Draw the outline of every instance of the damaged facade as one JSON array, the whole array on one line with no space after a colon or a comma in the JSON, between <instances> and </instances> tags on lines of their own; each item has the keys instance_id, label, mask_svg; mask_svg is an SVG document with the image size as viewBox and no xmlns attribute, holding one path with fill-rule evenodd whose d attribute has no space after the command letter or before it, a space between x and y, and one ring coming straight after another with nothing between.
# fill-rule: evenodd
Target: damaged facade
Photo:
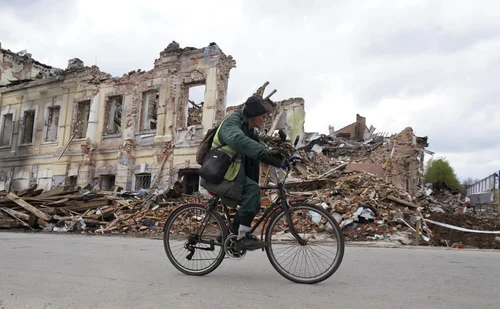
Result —
<instances>
[{"instance_id":1,"label":"damaged facade","mask_svg":"<svg viewBox=\"0 0 500 309\"><path fill-rule=\"evenodd\" d=\"M184 175L185 187L197 192L198 178L194 176L198 167L195 160L197 147L205 132L225 117L227 87L230 70L237 65L231 56L226 56L214 42L204 48L180 47L178 43L172 41L154 62L154 69L147 71L135 70L116 79L95 66L87 66L79 59L71 59L64 71L35 62L29 54L16 54L0 48L0 158L3 162L0 168L0 190L12 191L21 190L36 184L46 191L56 186L89 185L110 191L115 185L127 190L169 186ZM205 85L204 103L194 107L189 102L189 88L200 85ZM192 107L197 109L197 116L193 118Z\"/></svg>"},{"instance_id":2,"label":"damaged facade","mask_svg":"<svg viewBox=\"0 0 500 309\"><path fill-rule=\"evenodd\" d=\"M0 86L11 84L16 84L31 80L45 78L59 74L62 70L43 64L33 59L31 54L24 51L16 53L9 50L2 49L1 42L0 44Z\"/></svg>"}]
</instances>

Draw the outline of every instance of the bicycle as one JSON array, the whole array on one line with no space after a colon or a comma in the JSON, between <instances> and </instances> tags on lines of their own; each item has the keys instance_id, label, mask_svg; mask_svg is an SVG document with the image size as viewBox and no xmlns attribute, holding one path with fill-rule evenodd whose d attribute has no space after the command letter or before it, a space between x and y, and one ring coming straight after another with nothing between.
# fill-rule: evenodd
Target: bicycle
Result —
<instances>
[{"instance_id":1,"label":"bicycle","mask_svg":"<svg viewBox=\"0 0 500 309\"><path fill-rule=\"evenodd\" d=\"M265 238L267 245L265 249L268 259L277 272L285 278L296 283L313 284L321 282L327 279L335 273L342 261L344 253L344 239L340 226L330 213L324 208L307 202L306 198L289 199L285 187L285 182L291 169L301 159L293 155L285 160L285 175L281 180L278 175L277 169L274 169L277 182L276 185L261 187L261 190L276 190L280 192L250 230L252 234L263 224L260 234L261 239ZM226 255L230 258L238 260L243 258L247 254L246 250L235 250L234 246L237 236L231 233L229 228L232 217L229 212L230 207L223 203L218 195L214 195L207 204L197 203L184 204L175 209L168 218L164 226L164 245L167 256L171 263L181 272L185 274L202 276L212 272L222 263ZM198 225L194 227L186 228L187 223L193 223ZM287 267L295 261L300 262L300 268L298 265ZM333 236L334 240L330 243L325 239ZM293 145L297 146L298 140L298 135ZM329 254L329 249L334 250L333 254ZM320 244L313 244L317 239ZM179 241L188 237L185 242ZM199 267L194 269L196 262ZM292 253L294 249L299 252ZM276 233L275 229L281 230ZM317 253L312 251L318 249ZM184 215L185 219L180 218Z\"/></svg>"}]
</instances>

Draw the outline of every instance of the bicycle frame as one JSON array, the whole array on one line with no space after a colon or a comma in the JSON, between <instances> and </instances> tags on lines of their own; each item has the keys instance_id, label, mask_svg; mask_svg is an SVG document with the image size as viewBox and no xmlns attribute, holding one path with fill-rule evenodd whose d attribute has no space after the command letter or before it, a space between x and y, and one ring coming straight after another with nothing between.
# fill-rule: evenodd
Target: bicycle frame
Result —
<instances>
[{"instance_id":1,"label":"bicycle frame","mask_svg":"<svg viewBox=\"0 0 500 309\"><path fill-rule=\"evenodd\" d=\"M253 226L250 231L252 234L264 221L264 225L261 232L261 239L263 239L264 230L267 222L278 209L283 209L290 231L290 232L301 245L305 245L306 241L302 239L296 230L291 218L289 210L291 206L284 185L286 179L290 171L289 167L286 174L283 179L280 180L276 169L274 169L275 174L278 184L273 186L266 186L259 188L262 190L276 190L280 193ZM207 212L212 213L216 208L220 201L220 197L216 196L208 203ZM207 222L209 216L206 216L203 220L196 234L196 235L200 235L204 232ZM231 224L227 205L222 203L226 221L227 221L228 225ZM207 242L205 243L213 245L213 241ZM204 243L200 238L198 241ZM289 160L287 159L286 161L289 165ZM297 200L306 200L305 198Z\"/></svg>"}]
</instances>

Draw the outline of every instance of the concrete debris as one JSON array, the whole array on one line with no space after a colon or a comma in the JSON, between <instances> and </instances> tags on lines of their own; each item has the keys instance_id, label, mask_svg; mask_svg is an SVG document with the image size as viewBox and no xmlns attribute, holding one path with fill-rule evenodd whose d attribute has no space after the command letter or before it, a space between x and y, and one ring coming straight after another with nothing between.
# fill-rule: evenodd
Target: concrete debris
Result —
<instances>
[{"instance_id":1,"label":"concrete debris","mask_svg":"<svg viewBox=\"0 0 500 309\"><path fill-rule=\"evenodd\" d=\"M347 240L363 241L368 240L381 240L396 241L402 244L414 244L416 219L420 217L432 218L438 215L454 216L462 214L464 209L464 200L458 191L442 184L423 184L423 155L428 145L427 137L418 137L413 134L412 128L405 128L402 132L390 136L384 135L374 135L373 129L363 137L353 134L339 137L334 134L327 135L321 134L305 133L303 146L296 152L304 161L296 165L291 174L291 181L285 185L294 196L308 196L308 201L319 205L326 202L329 210L342 227ZM441 236L434 237L435 226L431 228L424 223L420 245L445 245ZM277 147L292 151L291 141L283 142L280 138L267 136L262 139L269 147ZM464 232L448 231L447 237L460 232L462 240L475 247L493 247L494 237L488 235L488 241L482 244L463 237ZM483 239L484 235L474 235L475 239ZM270 203L271 197L265 195L264 200ZM267 167L263 167L261 174L265 174ZM274 179L261 179L263 183ZM482 214L472 214L480 218ZM486 231L487 225L480 228Z\"/></svg>"},{"instance_id":2,"label":"concrete debris","mask_svg":"<svg viewBox=\"0 0 500 309\"><path fill-rule=\"evenodd\" d=\"M191 126L198 125L202 125L203 111L203 102L199 103L201 104L196 104L196 103L190 100L189 101L190 105L191 105L188 109L188 118L187 123L188 127Z\"/></svg>"}]
</instances>

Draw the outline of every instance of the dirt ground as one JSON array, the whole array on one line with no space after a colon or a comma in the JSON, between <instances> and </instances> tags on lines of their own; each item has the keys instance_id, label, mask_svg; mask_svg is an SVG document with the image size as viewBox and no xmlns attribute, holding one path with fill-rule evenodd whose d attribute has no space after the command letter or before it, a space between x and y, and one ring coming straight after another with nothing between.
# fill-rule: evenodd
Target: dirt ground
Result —
<instances>
[{"instance_id":1,"label":"dirt ground","mask_svg":"<svg viewBox=\"0 0 500 309\"><path fill-rule=\"evenodd\" d=\"M439 244L445 246L447 245L444 240L448 241L448 246L451 246L455 243L461 244L468 246L476 247L482 249L500 249L500 234L483 234L458 231L432 224L427 224L434 234L434 240ZM429 219L440 222L468 229L490 231L500 231L500 214L461 214L457 215L445 213L433 213Z\"/></svg>"}]
</instances>

